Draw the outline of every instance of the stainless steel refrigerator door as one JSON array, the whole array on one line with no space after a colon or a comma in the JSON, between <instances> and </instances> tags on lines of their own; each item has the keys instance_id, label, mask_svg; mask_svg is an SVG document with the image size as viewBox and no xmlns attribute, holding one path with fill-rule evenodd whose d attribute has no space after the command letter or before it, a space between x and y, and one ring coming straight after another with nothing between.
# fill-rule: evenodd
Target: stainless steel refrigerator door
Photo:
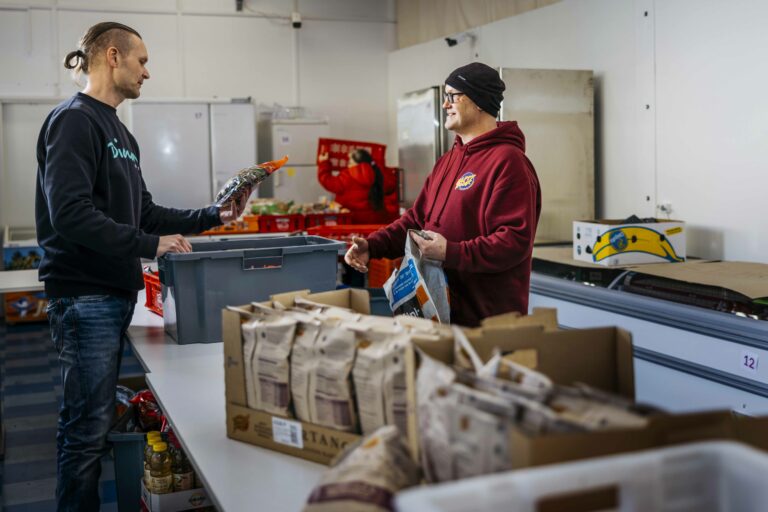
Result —
<instances>
[{"instance_id":1,"label":"stainless steel refrigerator door","mask_svg":"<svg viewBox=\"0 0 768 512\"><path fill-rule=\"evenodd\" d=\"M593 219L595 215L594 113L593 71L587 70L505 69L500 72L506 86L505 97L502 107L502 120L517 120L526 138L526 153L536 169L542 192L542 210L537 232L536 243L572 240L572 222L576 220Z\"/></svg>"},{"instance_id":2,"label":"stainless steel refrigerator door","mask_svg":"<svg viewBox=\"0 0 768 512\"><path fill-rule=\"evenodd\" d=\"M318 139L329 136L330 130L329 123L325 120L301 119L275 120L270 123L270 135L269 140L271 152L269 159L276 159L286 155L290 156L288 162L268 180L271 187L271 196L277 199L286 200L292 200L298 203L316 202L321 195L332 199L333 194L325 190L320 184L317 178L317 167L316 163L317 155ZM259 197L267 197L261 189Z\"/></svg>"},{"instance_id":3,"label":"stainless steel refrigerator door","mask_svg":"<svg viewBox=\"0 0 768 512\"><path fill-rule=\"evenodd\" d=\"M143 177L155 203L160 205L178 208L199 208L212 203L212 187L209 121L209 105L205 103L147 103L132 104L133 133L141 149L141 167Z\"/></svg>"},{"instance_id":4,"label":"stainless steel refrigerator door","mask_svg":"<svg viewBox=\"0 0 768 512\"><path fill-rule=\"evenodd\" d=\"M426 89L409 93L398 100L397 108L398 146L399 167L404 168L404 196L406 206L410 206L418 195L425 181L443 150L444 129L442 124L440 112L440 90L437 86Z\"/></svg>"}]
</instances>

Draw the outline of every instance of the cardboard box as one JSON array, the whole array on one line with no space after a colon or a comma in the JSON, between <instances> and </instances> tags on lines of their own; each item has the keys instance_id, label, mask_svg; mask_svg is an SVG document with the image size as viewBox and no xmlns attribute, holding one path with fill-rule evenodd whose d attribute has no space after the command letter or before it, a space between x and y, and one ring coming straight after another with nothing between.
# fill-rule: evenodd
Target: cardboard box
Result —
<instances>
[{"instance_id":1,"label":"cardboard box","mask_svg":"<svg viewBox=\"0 0 768 512\"><path fill-rule=\"evenodd\" d=\"M557 310L554 308L547 308L539 307L533 309L530 315L522 315L518 312L511 312L485 318L481 322L481 328L503 328L533 326L541 326L546 330L559 330L559 325L557 317Z\"/></svg>"},{"instance_id":2,"label":"cardboard box","mask_svg":"<svg viewBox=\"0 0 768 512\"><path fill-rule=\"evenodd\" d=\"M532 436L516 429L510 433L510 453L512 460L512 468L516 469L661 447L677 444L710 440L732 440L744 442L762 450L768 450L768 417L755 418L735 415L729 411L652 416L647 427L640 429L622 429L588 432Z\"/></svg>"},{"instance_id":3,"label":"cardboard box","mask_svg":"<svg viewBox=\"0 0 768 512\"><path fill-rule=\"evenodd\" d=\"M151 512L176 512L205 507L213 505L204 488L200 488L164 494L153 494L148 491L142 479L141 484L141 499L144 506Z\"/></svg>"},{"instance_id":4,"label":"cardboard box","mask_svg":"<svg viewBox=\"0 0 768 512\"><path fill-rule=\"evenodd\" d=\"M738 440L768 451L768 418L737 417L728 411L690 414L658 414L650 417L648 426L640 429L621 429L587 432L532 435L515 428L510 433L510 453L513 469L634 451L688 442L718 439ZM579 382L632 399L635 393L631 335L626 330L613 327L567 330L552 332L540 327L506 327L497 326L464 330L482 360L488 361L495 346L506 352L535 351L535 368L550 377L555 383L567 385ZM427 343L414 343L429 356L449 364L453 358L453 350L446 344ZM416 410L415 393L409 394L409 409ZM418 456L417 436L415 441L410 439L412 452ZM415 369L416 359L413 355L405 361ZM415 389L415 382L409 382L408 386ZM409 379L416 376L409 372Z\"/></svg>"},{"instance_id":5,"label":"cardboard box","mask_svg":"<svg viewBox=\"0 0 768 512\"><path fill-rule=\"evenodd\" d=\"M225 384L228 437L323 464L328 464L349 445L360 439L359 435L278 416L248 408L246 396L241 327L253 306L238 306L240 312L226 309L222 312L223 337L225 364ZM517 338L519 346L528 345L520 340L558 329L556 310L547 308L537 308L532 315L524 316L514 313L488 318L479 329L466 330L471 337L486 330L495 333L487 339L495 343L498 336L505 337L504 333L520 330L522 334ZM370 299L367 290L345 289L312 294L307 290L272 295L270 299L288 307L293 305L295 297L302 297L315 302L351 309L363 314L370 314ZM405 354L408 390L407 437L412 453L417 454L418 427L415 414L415 379L416 359L412 346ZM446 336L431 337L414 335L414 342L425 349L439 353L441 358L453 359L453 339ZM594 340L589 346L601 352L599 362L617 351ZM634 382L631 373L631 342L624 332L629 365L629 382ZM492 348L481 344L483 357L489 356ZM541 360L546 368L550 363L549 353L543 355ZM607 329L609 339L614 329ZM511 347L508 340L505 347Z\"/></svg>"},{"instance_id":6,"label":"cardboard box","mask_svg":"<svg viewBox=\"0 0 768 512\"><path fill-rule=\"evenodd\" d=\"M22 291L20 292L8 292L4 293L3 304L7 324L43 321L47 320L47 310L48 301L44 291Z\"/></svg>"},{"instance_id":7,"label":"cardboard box","mask_svg":"<svg viewBox=\"0 0 768 512\"><path fill-rule=\"evenodd\" d=\"M247 407L241 332L241 325L247 318L246 314L226 309L222 313L222 321L225 367L225 385L228 437L323 464L328 464L348 445L358 440L359 435L273 415ZM370 314L370 299L367 291L358 289L339 290L312 294L307 290L273 295L270 299L292 307L295 297L304 297L315 302L346 308L365 314ZM253 311L252 305L238 307L246 311Z\"/></svg>"},{"instance_id":8,"label":"cardboard box","mask_svg":"<svg viewBox=\"0 0 768 512\"><path fill-rule=\"evenodd\" d=\"M492 355L494 347L499 347L505 353L513 353L523 355L518 362L532 362L529 366L545 374L557 384L568 385L579 382L632 399L635 394L633 356L631 336L626 330L614 327L552 331L540 325L503 325L495 321L489 321L487 326L463 330L481 359L486 363ZM408 418L408 441L411 454L415 460L419 460L419 436L417 418L416 386L415 381L418 362L416 347L432 358L453 365L454 354L453 341L425 342L414 340L414 347L407 351L405 360L407 384Z\"/></svg>"},{"instance_id":9,"label":"cardboard box","mask_svg":"<svg viewBox=\"0 0 768 512\"><path fill-rule=\"evenodd\" d=\"M314 424L281 417L253 409L227 401L226 407L227 423L227 436L231 438L315 462L327 465L349 445L354 443L360 439L360 435L340 431Z\"/></svg>"},{"instance_id":10,"label":"cardboard box","mask_svg":"<svg viewBox=\"0 0 768 512\"><path fill-rule=\"evenodd\" d=\"M604 219L591 221L573 221L573 259L608 266L648 263L679 262L686 261L686 244L684 224L682 221L669 221L650 223L626 224L619 220Z\"/></svg>"},{"instance_id":11,"label":"cardboard box","mask_svg":"<svg viewBox=\"0 0 768 512\"><path fill-rule=\"evenodd\" d=\"M532 367L545 374L557 384L568 385L579 382L634 400L634 371L631 335L622 328L608 327L551 331L540 325L506 326L496 326L463 330L481 359L485 362L489 360L496 346L505 353L530 352L534 354ZM447 364L453 364L453 341L423 342L416 340L414 344L428 355Z\"/></svg>"}]
</instances>

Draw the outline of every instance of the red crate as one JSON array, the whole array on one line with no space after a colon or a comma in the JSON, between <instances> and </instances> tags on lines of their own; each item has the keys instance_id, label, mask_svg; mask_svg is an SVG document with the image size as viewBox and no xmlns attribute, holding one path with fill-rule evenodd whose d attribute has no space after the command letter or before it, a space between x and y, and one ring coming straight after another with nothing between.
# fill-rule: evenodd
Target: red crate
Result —
<instances>
[{"instance_id":1,"label":"red crate","mask_svg":"<svg viewBox=\"0 0 768 512\"><path fill-rule=\"evenodd\" d=\"M381 258L377 259L371 259L368 264L368 288L381 288L391 275L394 270L399 267L402 261L402 258L392 259Z\"/></svg>"},{"instance_id":2,"label":"red crate","mask_svg":"<svg viewBox=\"0 0 768 512\"><path fill-rule=\"evenodd\" d=\"M306 230L308 235L313 235L346 242L348 246L351 245L351 241L353 236L364 237L372 233L385 226L384 224L345 224L334 226L322 226L308 227Z\"/></svg>"},{"instance_id":3,"label":"red crate","mask_svg":"<svg viewBox=\"0 0 768 512\"><path fill-rule=\"evenodd\" d=\"M314 214L305 214L305 229L320 226L332 226L347 225L352 222L352 217L351 213L316 213Z\"/></svg>"},{"instance_id":4,"label":"red crate","mask_svg":"<svg viewBox=\"0 0 768 512\"><path fill-rule=\"evenodd\" d=\"M304 227L304 216L300 214L286 214L284 215L260 215L258 219L259 232L264 233L301 231Z\"/></svg>"},{"instance_id":5,"label":"red crate","mask_svg":"<svg viewBox=\"0 0 768 512\"><path fill-rule=\"evenodd\" d=\"M158 273L145 269L143 273L146 296L145 307L151 311L161 316L163 315L162 304L162 287L159 278Z\"/></svg>"}]
</instances>

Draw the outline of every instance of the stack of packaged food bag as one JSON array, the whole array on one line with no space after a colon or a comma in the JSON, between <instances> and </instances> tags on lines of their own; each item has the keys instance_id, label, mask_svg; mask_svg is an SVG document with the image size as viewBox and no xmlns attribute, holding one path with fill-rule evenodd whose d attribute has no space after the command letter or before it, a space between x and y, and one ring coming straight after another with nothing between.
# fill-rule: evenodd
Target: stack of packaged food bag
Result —
<instances>
[{"instance_id":1,"label":"stack of packaged food bag","mask_svg":"<svg viewBox=\"0 0 768 512\"><path fill-rule=\"evenodd\" d=\"M510 429L516 429L533 434L587 431L645 426L648 409L635 406L630 400L583 384L557 385L517 353L508 354L499 350L482 360L465 334L469 330L410 316L380 317L321 302L303 291L275 301L227 308L239 314L247 408L367 437L339 456L310 497L306 510L390 510L392 497L399 490L422 482L441 482L511 469ZM557 328L555 310L541 310L528 317L511 314L487 321L501 324ZM419 348L451 346L450 364L434 358ZM415 371L405 363L410 352L419 363L409 385L409 372Z\"/></svg>"},{"instance_id":2,"label":"stack of packaged food bag","mask_svg":"<svg viewBox=\"0 0 768 512\"><path fill-rule=\"evenodd\" d=\"M292 306L287 307L278 301L271 304L253 303L250 311L232 307L247 318L241 325L246 397L248 408L331 428L337 431L368 434L385 425L396 425L402 432L406 432L406 413L405 350L414 336L424 339L452 336L450 329L422 319L404 316L393 318L361 314L350 309L322 304L297 295Z\"/></svg>"}]
</instances>

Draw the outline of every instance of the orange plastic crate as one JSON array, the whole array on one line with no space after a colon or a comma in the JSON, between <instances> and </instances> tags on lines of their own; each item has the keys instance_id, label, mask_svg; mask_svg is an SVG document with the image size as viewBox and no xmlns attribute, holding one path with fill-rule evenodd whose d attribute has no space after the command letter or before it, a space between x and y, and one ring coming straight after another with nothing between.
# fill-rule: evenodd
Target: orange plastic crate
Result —
<instances>
[{"instance_id":1,"label":"orange plastic crate","mask_svg":"<svg viewBox=\"0 0 768 512\"><path fill-rule=\"evenodd\" d=\"M145 287L146 296L145 307L151 311L161 316L163 315L162 304L162 286L159 279L158 273L150 271L146 268L143 274Z\"/></svg>"},{"instance_id":2,"label":"orange plastic crate","mask_svg":"<svg viewBox=\"0 0 768 512\"><path fill-rule=\"evenodd\" d=\"M352 216L351 213L318 213L314 214L305 214L305 227L306 229L318 226L326 226L330 227L332 226L347 225L351 223Z\"/></svg>"},{"instance_id":3,"label":"orange plastic crate","mask_svg":"<svg viewBox=\"0 0 768 512\"><path fill-rule=\"evenodd\" d=\"M259 231L258 216L256 215L244 215L241 219L219 226L210 229L200 234L202 235L243 234L257 233Z\"/></svg>"},{"instance_id":4,"label":"orange plastic crate","mask_svg":"<svg viewBox=\"0 0 768 512\"><path fill-rule=\"evenodd\" d=\"M399 267L402 261L402 258L392 259L381 258L377 259L371 259L368 264L368 288L381 288L395 269Z\"/></svg>"},{"instance_id":5,"label":"orange plastic crate","mask_svg":"<svg viewBox=\"0 0 768 512\"><path fill-rule=\"evenodd\" d=\"M4 306L6 323L10 325L27 322L44 321L47 319L47 315L46 310L48 302L44 291L20 291L18 292L7 292L1 297Z\"/></svg>"},{"instance_id":6,"label":"orange plastic crate","mask_svg":"<svg viewBox=\"0 0 768 512\"><path fill-rule=\"evenodd\" d=\"M259 232L263 233L300 231L304 229L304 216L300 214L286 214L284 215L259 215L258 220Z\"/></svg>"}]
</instances>

